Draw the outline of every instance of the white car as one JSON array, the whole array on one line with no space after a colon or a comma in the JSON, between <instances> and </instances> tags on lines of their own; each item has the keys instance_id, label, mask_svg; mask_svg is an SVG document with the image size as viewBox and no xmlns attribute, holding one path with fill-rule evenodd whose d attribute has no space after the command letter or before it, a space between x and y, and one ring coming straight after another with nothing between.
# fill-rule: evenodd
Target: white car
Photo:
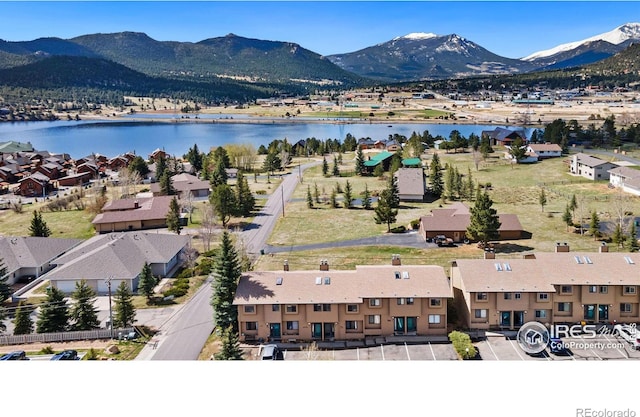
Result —
<instances>
[{"instance_id":1,"label":"white car","mask_svg":"<svg viewBox=\"0 0 640 417\"><path fill-rule=\"evenodd\" d=\"M613 334L621 337L630 343L636 350L640 350L640 332L637 331L635 325L621 324L614 325Z\"/></svg>"}]
</instances>

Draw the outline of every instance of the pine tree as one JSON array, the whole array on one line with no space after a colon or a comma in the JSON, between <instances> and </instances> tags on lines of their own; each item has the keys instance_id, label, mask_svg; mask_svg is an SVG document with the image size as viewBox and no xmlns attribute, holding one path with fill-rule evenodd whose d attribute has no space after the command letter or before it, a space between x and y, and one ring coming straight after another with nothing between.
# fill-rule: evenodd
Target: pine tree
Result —
<instances>
[{"instance_id":1,"label":"pine tree","mask_svg":"<svg viewBox=\"0 0 640 417\"><path fill-rule=\"evenodd\" d=\"M347 179L346 183L345 188L343 195L344 199L344 207L348 209L352 208L351 207L351 203L353 195L353 191L350 183Z\"/></svg>"},{"instance_id":2,"label":"pine tree","mask_svg":"<svg viewBox=\"0 0 640 417\"><path fill-rule=\"evenodd\" d=\"M468 171L464 187L464 198L467 200L472 200L474 189L474 184L471 170L468 166Z\"/></svg>"},{"instance_id":3,"label":"pine tree","mask_svg":"<svg viewBox=\"0 0 640 417\"><path fill-rule=\"evenodd\" d=\"M636 252L640 249L640 245L638 244L637 229L636 222L632 220L628 240L628 247L631 252Z\"/></svg>"},{"instance_id":4,"label":"pine tree","mask_svg":"<svg viewBox=\"0 0 640 417\"><path fill-rule=\"evenodd\" d=\"M255 208L256 201L249 187L246 177L240 172L238 175L236 186L237 214L241 216L246 217L250 216Z\"/></svg>"},{"instance_id":5,"label":"pine tree","mask_svg":"<svg viewBox=\"0 0 640 417\"><path fill-rule=\"evenodd\" d=\"M7 269L4 263L4 259L0 257L0 304L4 303L8 299L12 296L12 291L11 287L8 283L8 278L9 278Z\"/></svg>"},{"instance_id":6,"label":"pine tree","mask_svg":"<svg viewBox=\"0 0 640 417\"><path fill-rule=\"evenodd\" d=\"M575 212L578 207L577 199L575 194L573 194L569 204L568 207L572 214L572 218L575 219Z\"/></svg>"},{"instance_id":7,"label":"pine tree","mask_svg":"<svg viewBox=\"0 0 640 417\"><path fill-rule=\"evenodd\" d=\"M542 212L544 212L544 207L547 203L546 193L545 192L544 188L541 188L539 195L539 203L541 206Z\"/></svg>"},{"instance_id":8,"label":"pine tree","mask_svg":"<svg viewBox=\"0 0 640 417\"><path fill-rule=\"evenodd\" d=\"M6 317L6 312L4 308L0 306L0 334L1 334L6 331L6 326L4 322L4 321Z\"/></svg>"},{"instance_id":9,"label":"pine tree","mask_svg":"<svg viewBox=\"0 0 640 417\"><path fill-rule=\"evenodd\" d=\"M392 197L390 189L386 188L388 189L383 190L378 201L378 203L374 211L375 212L374 219L377 224L386 224L388 229L387 232L390 232L390 225L396 221L398 210L393 208L392 203L393 197Z\"/></svg>"},{"instance_id":10,"label":"pine tree","mask_svg":"<svg viewBox=\"0 0 640 417\"><path fill-rule=\"evenodd\" d=\"M356 175L361 176L365 173L365 159L364 154L361 148L358 148L357 152L356 152L355 173Z\"/></svg>"},{"instance_id":11,"label":"pine tree","mask_svg":"<svg viewBox=\"0 0 640 417\"><path fill-rule=\"evenodd\" d=\"M236 195L228 184L222 184L213 189L209 197L210 203L221 222L223 227L226 228L229 221L237 212L237 205Z\"/></svg>"},{"instance_id":12,"label":"pine tree","mask_svg":"<svg viewBox=\"0 0 640 417\"><path fill-rule=\"evenodd\" d=\"M337 158L335 156L334 159L333 167L332 171L332 175L338 177L340 176L340 172Z\"/></svg>"},{"instance_id":13,"label":"pine tree","mask_svg":"<svg viewBox=\"0 0 640 417\"><path fill-rule=\"evenodd\" d=\"M175 195L176 193L172 183L171 174L167 169L159 179L160 195L166 196L171 195Z\"/></svg>"},{"instance_id":14,"label":"pine tree","mask_svg":"<svg viewBox=\"0 0 640 417\"><path fill-rule=\"evenodd\" d=\"M319 189L317 183L314 182L314 199L316 203L320 203L320 196Z\"/></svg>"},{"instance_id":15,"label":"pine tree","mask_svg":"<svg viewBox=\"0 0 640 417\"><path fill-rule=\"evenodd\" d=\"M164 156L160 156L156 162L156 171L155 175L158 180L159 180L164 176L165 172L169 172L167 170L167 164L166 159Z\"/></svg>"},{"instance_id":16,"label":"pine tree","mask_svg":"<svg viewBox=\"0 0 640 417\"><path fill-rule=\"evenodd\" d=\"M307 189L307 193L306 197L307 207L310 209L314 208L314 202L311 193L310 187L308 184Z\"/></svg>"},{"instance_id":17,"label":"pine tree","mask_svg":"<svg viewBox=\"0 0 640 417\"><path fill-rule=\"evenodd\" d=\"M41 306L36 324L36 332L41 333L62 332L67 330L69 318L69 308L65 299L65 294L57 288L49 286L46 290L47 296L43 305Z\"/></svg>"},{"instance_id":18,"label":"pine tree","mask_svg":"<svg viewBox=\"0 0 640 417\"><path fill-rule=\"evenodd\" d=\"M452 200L456 197L455 188L456 183L455 176L455 172L452 166L447 164L445 171L444 181L445 187L445 195L448 200Z\"/></svg>"},{"instance_id":19,"label":"pine tree","mask_svg":"<svg viewBox=\"0 0 640 417\"><path fill-rule=\"evenodd\" d=\"M215 354L214 357L217 360L243 360L244 353L240 346L238 334L237 332L233 330L232 326L228 326L227 328L223 330L221 340L222 338L222 346L221 351Z\"/></svg>"},{"instance_id":20,"label":"pine tree","mask_svg":"<svg viewBox=\"0 0 640 417\"><path fill-rule=\"evenodd\" d=\"M363 193L362 204L363 208L366 210L370 210L372 202L371 201L371 194L368 188L367 184L365 184L365 189Z\"/></svg>"},{"instance_id":21,"label":"pine tree","mask_svg":"<svg viewBox=\"0 0 640 417\"><path fill-rule=\"evenodd\" d=\"M594 236L594 240L597 240L597 238L599 234L599 228L600 222L599 217L596 211L594 209L591 214L591 218L589 227L590 233Z\"/></svg>"},{"instance_id":22,"label":"pine tree","mask_svg":"<svg viewBox=\"0 0 640 417\"><path fill-rule=\"evenodd\" d=\"M180 207L177 198L174 196L171 201L169 207L169 211L166 218L166 222L168 230L173 232L179 235L182 229L180 214Z\"/></svg>"},{"instance_id":23,"label":"pine tree","mask_svg":"<svg viewBox=\"0 0 640 417\"><path fill-rule=\"evenodd\" d=\"M139 289L147 298L147 303L150 302L154 294L154 289L156 285L156 280L153 275L150 265L145 261L143 267L139 276Z\"/></svg>"},{"instance_id":24,"label":"pine tree","mask_svg":"<svg viewBox=\"0 0 640 417\"><path fill-rule=\"evenodd\" d=\"M483 193L478 190L474 207L470 209L471 214L470 221L466 234L469 239L479 241L482 245L490 240L499 238L499 234L498 230L501 224L496 210L492 208L493 202L486 191Z\"/></svg>"},{"instance_id":25,"label":"pine tree","mask_svg":"<svg viewBox=\"0 0 640 417\"><path fill-rule=\"evenodd\" d=\"M395 209L399 208L400 204L398 181L397 176L391 175L388 185L389 195L389 203L391 207Z\"/></svg>"},{"instance_id":26,"label":"pine tree","mask_svg":"<svg viewBox=\"0 0 640 417\"><path fill-rule=\"evenodd\" d=\"M88 286L85 280L76 283L75 290L71 295L71 298L76 302L71 306L70 313L70 317L74 323L70 326L74 330L88 330L95 329L100 327L100 322L97 315L99 310L95 307L96 293L92 288Z\"/></svg>"},{"instance_id":27,"label":"pine tree","mask_svg":"<svg viewBox=\"0 0 640 417\"><path fill-rule=\"evenodd\" d=\"M619 248L624 244L625 238L621 225L617 223L612 236L612 242L616 244L617 247Z\"/></svg>"},{"instance_id":28,"label":"pine tree","mask_svg":"<svg viewBox=\"0 0 640 417\"><path fill-rule=\"evenodd\" d=\"M34 326L33 320L31 319L30 315L33 310L28 304L26 306L21 300L15 313L15 317L13 322L14 326L14 335L18 335L29 334L33 332Z\"/></svg>"},{"instance_id":29,"label":"pine tree","mask_svg":"<svg viewBox=\"0 0 640 417\"><path fill-rule=\"evenodd\" d=\"M51 231L44 220L43 220L40 212L36 210L33 211L33 216L29 230L30 232L30 236L39 237L48 237L51 235Z\"/></svg>"},{"instance_id":30,"label":"pine tree","mask_svg":"<svg viewBox=\"0 0 640 417\"><path fill-rule=\"evenodd\" d=\"M431 191L434 196L439 197L443 195L444 187L439 157L437 153L434 153L430 165L430 176Z\"/></svg>"},{"instance_id":31,"label":"pine tree","mask_svg":"<svg viewBox=\"0 0 640 417\"><path fill-rule=\"evenodd\" d=\"M334 188L332 191L330 198L330 204L331 208L336 208L338 207L337 202L337 190Z\"/></svg>"},{"instance_id":32,"label":"pine tree","mask_svg":"<svg viewBox=\"0 0 640 417\"><path fill-rule=\"evenodd\" d=\"M380 163L376 165L373 172L373 176L378 178L382 178L384 175L384 168L382 164Z\"/></svg>"},{"instance_id":33,"label":"pine tree","mask_svg":"<svg viewBox=\"0 0 640 417\"><path fill-rule=\"evenodd\" d=\"M218 186L223 184L227 184L228 176L226 171L226 167L223 159L219 159L216 163L214 171L211 173L210 180L211 187L214 188Z\"/></svg>"},{"instance_id":34,"label":"pine tree","mask_svg":"<svg viewBox=\"0 0 640 417\"><path fill-rule=\"evenodd\" d=\"M323 176L327 176L328 172L328 164L326 160L326 157L323 157L322 170Z\"/></svg>"},{"instance_id":35,"label":"pine tree","mask_svg":"<svg viewBox=\"0 0 640 417\"><path fill-rule=\"evenodd\" d=\"M213 272L215 279L212 284L213 288L213 293L211 303L214 310L214 325L220 332L230 326L237 331L237 306L233 305L233 302L241 272L237 253L231 240L230 234L225 230L223 233L218 256L215 263Z\"/></svg>"},{"instance_id":36,"label":"pine tree","mask_svg":"<svg viewBox=\"0 0 640 417\"><path fill-rule=\"evenodd\" d=\"M562 217L563 222L567 225L567 229L571 226L573 225L573 216L570 209L570 207L567 203L565 210Z\"/></svg>"},{"instance_id":37,"label":"pine tree","mask_svg":"<svg viewBox=\"0 0 640 417\"><path fill-rule=\"evenodd\" d=\"M114 328L122 328L131 327L135 322L136 310L133 304L133 296L126 282L122 281L118 287L114 296L115 302L115 315L113 324Z\"/></svg>"}]
</instances>

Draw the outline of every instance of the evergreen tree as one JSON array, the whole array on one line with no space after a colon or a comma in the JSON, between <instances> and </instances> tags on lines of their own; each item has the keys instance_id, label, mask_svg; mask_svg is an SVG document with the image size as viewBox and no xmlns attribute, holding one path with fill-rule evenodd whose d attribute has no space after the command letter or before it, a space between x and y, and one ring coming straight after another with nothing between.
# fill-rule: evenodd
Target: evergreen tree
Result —
<instances>
[{"instance_id":1,"label":"evergreen tree","mask_svg":"<svg viewBox=\"0 0 640 417\"><path fill-rule=\"evenodd\" d=\"M32 310L31 306L25 304L21 300L15 313L15 317L13 322L14 326L14 330L13 335L19 335L28 334L32 333L34 329L34 325L33 321L30 316Z\"/></svg>"},{"instance_id":2,"label":"evergreen tree","mask_svg":"<svg viewBox=\"0 0 640 417\"><path fill-rule=\"evenodd\" d=\"M54 287L50 286L46 290L47 295L44 303L40 308L36 325L36 332L40 333L63 332L67 330L69 318L69 308L65 299L64 293Z\"/></svg>"},{"instance_id":3,"label":"evergreen tree","mask_svg":"<svg viewBox=\"0 0 640 417\"><path fill-rule=\"evenodd\" d=\"M70 317L73 323L70 327L74 330L88 330L95 329L100 327L100 322L97 315L99 310L95 307L96 295L95 291L87 285L86 280L76 281L75 290L71 295L71 298L76 302L71 306L70 313Z\"/></svg>"},{"instance_id":4,"label":"evergreen tree","mask_svg":"<svg viewBox=\"0 0 640 417\"><path fill-rule=\"evenodd\" d=\"M631 252L636 252L640 249L640 245L638 244L637 229L636 222L632 220L628 240L628 247Z\"/></svg>"},{"instance_id":5,"label":"evergreen tree","mask_svg":"<svg viewBox=\"0 0 640 417\"><path fill-rule=\"evenodd\" d=\"M51 235L51 231L44 220L43 220L40 212L36 210L33 211L33 216L29 230L30 232L30 236L37 237L48 237Z\"/></svg>"},{"instance_id":6,"label":"evergreen tree","mask_svg":"<svg viewBox=\"0 0 640 417\"><path fill-rule=\"evenodd\" d=\"M434 196L439 197L443 194L444 188L443 180L442 175L442 170L438 154L434 152L430 165L430 179L431 191Z\"/></svg>"},{"instance_id":7,"label":"evergreen tree","mask_svg":"<svg viewBox=\"0 0 640 417\"><path fill-rule=\"evenodd\" d=\"M147 303L151 300L154 294L154 289L156 285L156 280L152 273L150 265L145 261L143 267L139 276L139 290L145 295L147 299Z\"/></svg>"},{"instance_id":8,"label":"evergreen tree","mask_svg":"<svg viewBox=\"0 0 640 417\"><path fill-rule=\"evenodd\" d=\"M319 189L317 183L314 182L314 198L316 203L320 203L320 196Z\"/></svg>"},{"instance_id":9,"label":"evergreen tree","mask_svg":"<svg viewBox=\"0 0 640 417\"><path fill-rule=\"evenodd\" d=\"M307 189L307 194L306 199L307 203L307 207L310 209L314 208L314 204L313 199L311 193L310 187L308 184Z\"/></svg>"},{"instance_id":10,"label":"evergreen tree","mask_svg":"<svg viewBox=\"0 0 640 417\"><path fill-rule=\"evenodd\" d=\"M374 219L377 224L386 224L388 229L387 232L390 232L390 225L396 221L398 210L393 208L392 203L393 198L391 194L392 194L389 188L383 190L379 198L378 203L374 211L375 212Z\"/></svg>"},{"instance_id":11,"label":"evergreen tree","mask_svg":"<svg viewBox=\"0 0 640 417\"><path fill-rule=\"evenodd\" d=\"M160 195L165 196L171 195L175 195L176 193L172 183L171 174L169 170L165 170L163 174L159 179Z\"/></svg>"},{"instance_id":12,"label":"evergreen tree","mask_svg":"<svg viewBox=\"0 0 640 417\"><path fill-rule=\"evenodd\" d=\"M247 217L251 215L255 207L256 202L254 197L249 187L248 182L245 176L244 176L241 171L238 175L236 186L237 214L243 217Z\"/></svg>"},{"instance_id":13,"label":"evergreen tree","mask_svg":"<svg viewBox=\"0 0 640 417\"><path fill-rule=\"evenodd\" d=\"M332 175L338 177L340 176L340 172L337 158L335 156L334 159L333 167L332 171Z\"/></svg>"},{"instance_id":14,"label":"evergreen tree","mask_svg":"<svg viewBox=\"0 0 640 417\"><path fill-rule=\"evenodd\" d=\"M282 160L278 154L274 152L269 152L264 160L263 169L268 172L272 173L277 170L280 170L282 166Z\"/></svg>"},{"instance_id":15,"label":"evergreen tree","mask_svg":"<svg viewBox=\"0 0 640 417\"><path fill-rule=\"evenodd\" d=\"M456 196L455 188L456 184L455 171L451 165L447 164L445 171L444 179L445 195L448 200L453 200Z\"/></svg>"},{"instance_id":16,"label":"evergreen tree","mask_svg":"<svg viewBox=\"0 0 640 417\"><path fill-rule=\"evenodd\" d=\"M464 198L467 200L472 200L474 189L474 184L471 170L468 166L468 171L466 179L464 186Z\"/></svg>"},{"instance_id":17,"label":"evergreen tree","mask_svg":"<svg viewBox=\"0 0 640 417\"><path fill-rule=\"evenodd\" d=\"M493 153L494 151L490 143L490 138L486 135L482 135L480 143L480 151L484 159L486 159L490 153Z\"/></svg>"},{"instance_id":18,"label":"evergreen tree","mask_svg":"<svg viewBox=\"0 0 640 417\"><path fill-rule=\"evenodd\" d=\"M213 288L213 293L211 303L214 310L214 323L216 328L220 331L231 327L237 332L237 306L233 305L233 302L241 272L237 253L231 240L230 234L225 230L223 233L218 255L214 265L213 274L215 278L212 284Z\"/></svg>"},{"instance_id":19,"label":"evergreen tree","mask_svg":"<svg viewBox=\"0 0 640 417\"><path fill-rule=\"evenodd\" d=\"M591 218L589 227L590 233L594 236L594 240L596 240L599 234L599 228L600 222L599 217L596 211L594 209L591 214Z\"/></svg>"},{"instance_id":20,"label":"evergreen tree","mask_svg":"<svg viewBox=\"0 0 640 417\"><path fill-rule=\"evenodd\" d=\"M223 159L219 159L216 163L215 168L210 176L210 183L212 188L216 187L223 184L227 184L228 177Z\"/></svg>"},{"instance_id":21,"label":"evergreen tree","mask_svg":"<svg viewBox=\"0 0 640 417\"><path fill-rule=\"evenodd\" d=\"M8 274L7 267L5 266L3 258L0 257L0 304L5 303L3 302L10 298L12 294L12 290L10 284L9 286L8 281L9 276Z\"/></svg>"},{"instance_id":22,"label":"evergreen tree","mask_svg":"<svg viewBox=\"0 0 640 417\"><path fill-rule=\"evenodd\" d=\"M171 231L179 235L181 233L182 227L180 220L180 207L177 198L174 196L171 201L169 207L169 211L166 217L166 223L169 231Z\"/></svg>"},{"instance_id":23,"label":"evergreen tree","mask_svg":"<svg viewBox=\"0 0 640 417\"><path fill-rule=\"evenodd\" d=\"M625 239L623 231L621 225L617 223L612 236L612 242L615 243L618 248L620 248L624 243Z\"/></svg>"},{"instance_id":24,"label":"evergreen tree","mask_svg":"<svg viewBox=\"0 0 640 417\"><path fill-rule=\"evenodd\" d=\"M194 146L187 151L186 158L188 160L192 167L197 173L201 171L203 167L203 156L200 152L196 143Z\"/></svg>"},{"instance_id":25,"label":"evergreen tree","mask_svg":"<svg viewBox=\"0 0 640 417\"><path fill-rule=\"evenodd\" d=\"M130 289L126 282L122 281L118 287L115 294L115 315L113 324L114 328L122 328L131 327L136 321L135 317L136 315L136 310L133 304L133 297Z\"/></svg>"},{"instance_id":26,"label":"evergreen tree","mask_svg":"<svg viewBox=\"0 0 640 417\"><path fill-rule=\"evenodd\" d=\"M231 187L225 183L214 188L209 197L210 203L221 222L223 227L226 228L229 221L230 221L231 217L235 215L237 211L237 205L236 196Z\"/></svg>"},{"instance_id":27,"label":"evergreen tree","mask_svg":"<svg viewBox=\"0 0 640 417\"><path fill-rule=\"evenodd\" d=\"M567 225L567 229L571 226L573 225L573 217L570 208L571 207L567 204L565 208L565 210L562 217L563 222Z\"/></svg>"},{"instance_id":28,"label":"evergreen tree","mask_svg":"<svg viewBox=\"0 0 640 417\"><path fill-rule=\"evenodd\" d=\"M521 137L517 137L513 142L509 149L509 153L513 159L517 163L526 157L526 147Z\"/></svg>"},{"instance_id":29,"label":"evergreen tree","mask_svg":"<svg viewBox=\"0 0 640 417\"><path fill-rule=\"evenodd\" d=\"M474 207L470 209L471 214L470 223L466 232L468 238L472 240L476 240L483 244L487 243L490 240L499 238L499 234L498 230L501 224L496 210L492 208L493 202L486 191L483 193L478 190Z\"/></svg>"},{"instance_id":30,"label":"evergreen tree","mask_svg":"<svg viewBox=\"0 0 640 417\"><path fill-rule=\"evenodd\" d=\"M365 189L362 195L363 195L362 201L362 205L365 210L370 210L371 208L372 201L371 200L371 194L368 188L367 184L365 184Z\"/></svg>"},{"instance_id":31,"label":"evergreen tree","mask_svg":"<svg viewBox=\"0 0 640 417\"><path fill-rule=\"evenodd\" d=\"M575 219L575 212L578 207L577 199L575 194L573 194L568 206L568 207L572 214L572 218Z\"/></svg>"},{"instance_id":32,"label":"evergreen tree","mask_svg":"<svg viewBox=\"0 0 640 417\"><path fill-rule=\"evenodd\" d=\"M242 360L244 353L240 346L238 334L237 332L233 330L232 326L228 326L227 328L223 330L221 340L222 338L222 344L221 351L215 354L214 357L217 360Z\"/></svg>"},{"instance_id":33,"label":"evergreen tree","mask_svg":"<svg viewBox=\"0 0 640 417\"><path fill-rule=\"evenodd\" d=\"M155 177L159 180L164 176L165 172L169 172L167 170L167 162L165 157L161 155L155 163L156 167Z\"/></svg>"},{"instance_id":34,"label":"evergreen tree","mask_svg":"<svg viewBox=\"0 0 640 417\"><path fill-rule=\"evenodd\" d=\"M539 195L539 203L541 206L542 212L544 212L544 208L547 203L546 193L545 192L544 188L541 188Z\"/></svg>"},{"instance_id":35,"label":"evergreen tree","mask_svg":"<svg viewBox=\"0 0 640 417\"><path fill-rule=\"evenodd\" d=\"M397 172L402 166L402 158L399 152L396 152L391 159L391 161L389 171L392 176L395 172Z\"/></svg>"},{"instance_id":36,"label":"evergreen tree","mask_svg":"<svg viewBox=\"0 0 640 417\"><path fill-rule=\"evenodd\" d=\"M358 148L357 152L356 152L355 173L356 175L361 176L365 173L365 159L364 154L361 148Z\"/></svg>"},{"instance_id":37,"label":"evergreen tree","mask_svg":"<svg viewBox=\"0 0 640 417\"><path fill-rule=\"evenodd\" d=\"M128 165L128 169L130 173L138 173L142 179L144 177L149 173L149 169L146 161L140 156L136 156Z\"/></svg>"},{"instance_id":38,"label":"evergreen tree","mask_svg":"<svg viewBox=\"0 0 640 417\"><path fill-rule=\"evenodd\" d=\"M464 197L464 188L462 175L459 172L457 167L454 168L455 188L455 192L459 199Z\"/></svg>"},{"instance_id":39,"label":"evergreen tree","mask_svg":"<svg viewBox=\"0 0 640 417\"><path fill-rule=\"evenodd\" d=\"M384 175L384 168L382 164L380 163L376 165L373 171L373 176L375 177L382 178Z\"/></svg>"},{"instance_id":40,"label":"evergreen tree","mask_svg":"<svg viewBox=\"0 0 640 417\"><path fill-rule=\"evenodd\" d=\"M399 208L400 204L398 181L397 176L391 175L388 185L389 195L389 203L391 208L395 209Z\"/></svg>"},{"instance_id":41,"label":"evergreen tree","mask_svg":"<svg viewBox=\"0 0 640 417\"><path fill-rule=\"evenodd\" d=\"M336 208L338 207L337 200L337 191L334 187L332 190L332 192L330 198L330 204L331 208Z\"/></svg>"},{"instance_id":42,"label":"evergreen tree","mask_svg":"<svg viewBox=\"0 0 640 417\"><path fill-rule=\"evenodd\" d=\"M322 170L323 176L327 176L328 172L328 164L326 160L326 157L323 157Z\"/></svg>"},{"instance_id":43,"label":"evergreen tree","mask_svg":"<svg viewBox=\"0 0 640 417\"><path fill-rule=\"evenodd\" d=\"M353 196L353 191L350 183L347 179L346 183L345 188L343 195L344 197L344 207L348 209L351 208L351 203Z\"/></svg>"},{"instance_id":44,"label":"evergreen tree","mask_svg":"<svg viewBox=\"0 0 640 417\"><path fill-rule=\"evenodd\" d=\"M0 306L0 334L1 334L6 331L6 326L4 322L4 321L6 317L6 312L4 308Z\"/></svg>"}]
</instances>

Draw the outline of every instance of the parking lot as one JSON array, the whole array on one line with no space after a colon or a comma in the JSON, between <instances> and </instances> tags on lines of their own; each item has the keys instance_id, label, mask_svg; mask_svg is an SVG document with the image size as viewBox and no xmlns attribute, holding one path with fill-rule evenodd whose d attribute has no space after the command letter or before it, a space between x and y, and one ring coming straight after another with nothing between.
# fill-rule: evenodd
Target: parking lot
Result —
<instances>
[{"instance_id":1,"label":"parking lot","mask_svg":"<svg viewBox=\"0 0 640 417\"><path fill-rule=\"evenodd\" d=\"M496 361L511 360L520 361L541 360L546 361L561 360L635 360L640 359L640 351L634 349L629 343L622 339L611 335L599 335L595 338L566 338L561 340L569 347L567 354L553 354L546 350L537 355L530 355L520 348L516 339L503 336L493 336L479 342L475 343L482 360L492 360Z\"/></svg>"},{"instance_id":2,"label":"parking lot","mask_svg":"<svg viewBox=\"0 0 640 417\"><path fill-rule=\"evenodd\" d=\"M321 350L311 349L292 350L288 349L284 349L284 360L338 360L361 361L382 361L386 360L403 361L417 360L424 361L457 360L457 355L451 344L437 343L428 343L424 344L388 344L369 347L361 347L346 349L325 349ZM259 351L261 347L252 347L249 356L244 359L259 359L260 355Z\"/></svg>"}]
</instances>

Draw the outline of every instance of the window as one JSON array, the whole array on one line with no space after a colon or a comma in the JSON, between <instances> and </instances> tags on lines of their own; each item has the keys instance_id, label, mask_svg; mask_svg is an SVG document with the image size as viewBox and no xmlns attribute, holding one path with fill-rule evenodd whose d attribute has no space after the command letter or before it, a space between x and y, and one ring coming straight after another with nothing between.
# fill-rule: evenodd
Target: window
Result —
<instances>
[{"instance_id":1,"label":"window","mask_svg":"<svg viewBox=\"0 0 640 417\"><path fill-rule=\"evenodd\" d=\"M547 310L535 310L535 317L538 318L543 318L541 319L547 318Z\"/></svg>"},{"instance_id":2,"label":"window","mask_svg":"<svg viewBox=\"0 0 640 417\"><path fill-rule=\"evenodd\" d=\"M572 286L570 285L562 285L560 291L563 294L571 294L572 292Z\"/></svg>"},{"instance_id":3,"label":"window","mask_svg":"<svg viewBox=\"0 0 640 417\"><path fill-rule=\"evenodd\" d=\"M487 309L476 309L474 310L475 314L475 318L487 318Z\"/></svg>"},{"instance_id":4,"label":"window","mask_svg":"<svg viewBox=\"0 0 640 417\"><path fill-rule=\"evenodd\" d=\"M623 293L627 295L634 294L636 294L636 287L634 286L624 286Z\"/></svg>"},{"instance_id":5,"label":"window","mask_svg":"<svg viewBox=\"0 0 640 417\"><path fill-rule=\"evenodd\" d=\"M297 313L297 305L287 305L286 308L286 313Z\"/></svg>"},{"instance_id":6,"label":"window","mask_svg":"<svg viewBox=\"0 0 640 417\"><path fill-rule=\"evenodd\" d=\"M599 288L599 292L603 294L609 293L608 292L608 286L600 286Z\"/></svg>"},{"instance_id":7,"label":"window","mask_svg":"<svg viewBox=\"0 0 640 417\"><path fill-rule=\"evenodd\" d=\"M429 324L440 324L441 322L441 316L439 315L430 315L429 314L428 319Z\"/></svg>"},{"instance_id":8,"label":"window","mask_svg":"<svg viewBox=\"0 0 640 417\"><path fill-rule=\"evenodd\" d=\"M368 323L371 324L380 324L381 322L381 316L379 315L369 315L368 318Z\"/></svg>"},{"instance_id":9,"label":"window","mask_svg":"<svg viewBox=\"0 0 640 417\"><path fill-rule=\"evenodd\" d=\"M503 295L505 300L510 300L512 298L512 294L510 293L504 293Z\"/></svg>"},{"instance_id":10,"label":"window","mask_svg":"<svg viewBox=\"0 0 640 417\"><path fill-rule=\"evenodd\" d=\"M572 303L566 302L562 302L564 303L558 303L558 311L561 312L565 312L570 313L572 309Z\"/></svg>"},{"instance_id":11,"label":"window","mask_svg":"<svg viewBox=\"0 0 640 417\"><path fill-rule=\"evenodd\" d=\"M397 298L397 305L404 305L405 303L405 299L403 298Z\"/></svg>"},{"instance_id":12,"label":"window","mask_svg":"<svg viewBox=\"0 0 640 417\"><path fill-rule=\"evenodd\" d=\"M292 330L298 330L299 328L299 322L297 321L287 321L286 324L286 329L291 331Z\"/></svg>"},{"instance_id":13,"label":"window","mask_svg":"<svg viewBox=\"0 0 640 417\"><path fill-rule=\"evenodd\" d=\"M414 303L414 298L411 297L406 299L406 304L409 305L413 305Z\"/></svg>"},{"instance_id":14,"label":"window","mask_svg":"<svg viewBox=\"0 0 640 417\"><path fill-rule=\"evenodd\" d=\"M548 297L549 297L548 293L538 293L538 301L540 302L544 302L548 301Z\"/></svg>"},{"instance_id":15,"label":"window","mask_svg":"<svg viewBox=\"0 0 640 417\"><path fill-rule=\"evenodd\" d=\"M348 331L354 331L358 329L357 322L358 321L346 321L345 324L345 329Z\"/></svg>"},{"instance_id":16,"label":"window","mask_svg":"<svg viewBox=\"0 0 640 417\"><path fill-rule=\"evenodd\" d=\"M401 275L400 271L395 271L394 274L395 279L401 279Z\"/></svg>"},{"instance_id":17,"label":"window","mask_svg":"<svg viewBox=\"0 0 640 417\"><path fill-rule=\"evenodd\" d=\"M518 293L514 293L514 299L518 300L521 299L521 293L517 292Z\"/></svg>"},{"instance_id":18,"label":"window","mask_svg":"<svg viewBox=\"0 0 640 417\"><path fill-rule=\"evenodd\" d=\"M597 286L593 285L589 286L588 287L588 292L591 293L596 293L597 291Z\"/></svg>"},{"instance_id":19,"label":"window","mask_svg":"<svg viewBox=\"0 0 640 417\"><path fill-rule=\"evenodd\" d=\"M255 322L246 322L245 325L245 330L250 331L256 331L258 326L256 325L259 323Z\"/></svg>"},{"instance_id":20,"label":"window","mask_svg":"<svg viewBox=\"0 0 640 417\"><path fill-rule=\"evenodd\" d=\"M372 298L374 299L369 299L369 306L372 307L379 307L381 304L381 299L377 298Z\"/></svg>"},{"instance_id":21,"label":"window","mask_svg":"<svg viewBox=\"0 0 640 417\"><path fill-rule=\"evenodd\" d=\"M347 312L352 313L357 313L359 309L357 304L347 304Z\"/></svg>"},{"instance_id":22,"label":"window","mask_svg":"<svg viewBox=\"0 0 640 417\"><path fill-rule=\"evenodd\" d=\"M322 304L322 311L326 312L330 312L331 310L331 304Z\"/></svg>"},{"instance_id":23,"label":"window","mask_svg":"<svg viewBox=\"0 0 640 417\"><path fill-rule=\"evenodd\" d=\"M313 309L314 312L317 312L322 311L322 304L314 304Z\"/></svg>"},{"instance_id":24,"label":"window","mask_svg":"<svg viewBox=\"0 0 640 417\"><path fill-rule=\"evenodd\" d=\"M631 313L632 311L632 307L631 303L621 303L620 306L620 311L624 313Z\"/></svg>"},{"instance_id":25,"label":"window","mask_svg":"<svg viewBox=\"0 0 640 417\"><path fill-rule=\"evenodd\" d=\"M255 313L255 306L253 305L245 305L244 308L244 313L251 314Z\"/></svg>"},{"instance_id":26,"label":"window","mask_svg":"<svg viewBox=\"0 0 640 417\"><path fill-rule=\"evenodd\" d=\"M442 304L442 300L439 298L431 298L430 301L430 306L433 307L441 307Z\"/></svg>"},{"instance_id":27,"label":"window","mask_svg":"<svg viewBox=\"0 0 640 417\"><path fill-rule=\"evenodd\" d=\"M280 311L280 305L278 304L273 304L272 306L272 310L273 312L277 312Z\"/></svg>"},{"instance_id":28,"label":"window","mask_svg":"<svg viewBox=\"0 0 640 417\"><path fill-rule=\"evenodd\" d=\"M324 277L324 285L330 285L331 281L331 278L329 277Z\"/></svg>"},{"instance_id":29,"label":"window","mask_svg":"<svg viewBox=\"0 0 640 417\"><path fill-rule=\"evenodd\" d=\"M488 294L485 292L478 292L480 293L476 293L476 301L487 301L488 299Z\"/></svg>"}]
</instances>

